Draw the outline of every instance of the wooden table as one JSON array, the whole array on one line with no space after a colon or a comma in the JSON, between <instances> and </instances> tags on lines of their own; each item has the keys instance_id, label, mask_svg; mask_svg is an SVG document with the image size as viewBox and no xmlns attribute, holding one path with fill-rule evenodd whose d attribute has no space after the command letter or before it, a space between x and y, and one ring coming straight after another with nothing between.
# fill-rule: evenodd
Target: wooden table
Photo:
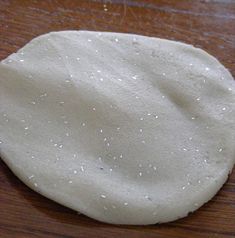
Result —
<instances>
[{"instance_id":1,"label":"wooden table","mask_svg":"<svg viewBox=\"0 0 235 238\"><path fill-rule=\"evenodd\" d=\"M78 29L135 33L180 41L195 45L204 49L216 57L235 75L235 2L231 0L204 1L194 0L190 1L182 0L114 0L110 1L62 0L34 0L30 1L22 0L0 0L0 60L17 50L34 37L47 32L71 29ZM34 237L61 237L70 238L74 237L85 238L151 238L156 237L160 238L171 237L179 238L206 237L235 237L235 171L231 174L229 179L225 185L215 197L196 212L183 219L168 224L149 226L114 226L98 222L82 215L78 215L73 211L51 201L32 191L16 178L0 159L0 238L15 237L19 238Z\"/></svg>"}]
</instances>

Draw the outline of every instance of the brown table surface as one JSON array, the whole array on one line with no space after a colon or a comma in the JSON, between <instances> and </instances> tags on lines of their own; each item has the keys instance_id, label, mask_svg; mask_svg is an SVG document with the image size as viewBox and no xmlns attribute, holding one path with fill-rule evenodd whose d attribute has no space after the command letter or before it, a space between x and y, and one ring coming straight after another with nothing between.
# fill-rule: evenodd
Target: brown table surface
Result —
<instances>
[{"instance_id":1,"label":"brown table surface","mask_svg":"<svg viewBox=\"0 0 235 238\"><path fill-rule=\"evenodd\" d=\"M31 0L0 0L0 60L17 50L34 37L47 32L72 29L76 29L135 33L180 41L195 45L207 51L216 57L235 75L235 0L211 0L203 1L195 0L189 1L181 0L117 0L107 1L95 0L91 1L79 0ZM101 223L82 215L78 215L73 211L47 199L29 189L18 179L12 173L0 159L0 238L17 237L44 237L113 238L126 237L130 238L175 237L179 238L206 237L235 237L235 170L230 176L226 184L212 200L197 211L186 218L166 224L149 226L117 226Z\"/></svg>"}]
</instances>

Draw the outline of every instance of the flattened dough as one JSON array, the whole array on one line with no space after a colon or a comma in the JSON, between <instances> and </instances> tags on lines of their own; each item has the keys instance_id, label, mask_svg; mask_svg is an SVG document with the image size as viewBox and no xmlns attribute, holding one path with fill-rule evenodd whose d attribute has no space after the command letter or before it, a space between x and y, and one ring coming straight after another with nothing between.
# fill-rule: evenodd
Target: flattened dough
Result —
<instances>
[{"instance_id":1,"label":"flattened dough","mask_svg":"<svg viewBox=\"0 0 235 238\"><path fill-rule=\"evenodd\" d=\"M11 55L0 63L0 125L1 157L15 174L32 189L53 200L95 219L109 223L122 224L151 224L171 221L180 218L197 209L214 196L226 180L235 160L235 84L231 75L217 60L204 51L182 43L160 39L128 34L90 32L82 31L66 31L47 34L34 39L16 53Z\"/></svg>"}]
</instances>

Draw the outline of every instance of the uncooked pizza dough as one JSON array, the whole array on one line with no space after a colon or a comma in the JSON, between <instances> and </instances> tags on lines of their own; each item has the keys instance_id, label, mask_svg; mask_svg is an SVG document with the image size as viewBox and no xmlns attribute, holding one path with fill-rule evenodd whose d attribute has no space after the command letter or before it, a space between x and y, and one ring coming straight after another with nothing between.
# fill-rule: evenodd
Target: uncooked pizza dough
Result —
<instances>
[{"instance_id":1,"label":"uncooked pizza dough","mask_svg":"<svg viewBox=\"0 0 235 238\"><path fill-rule=\"evenodd\" d=\"M180 218L197 209L214 196L224 183L235 162L235 84L231 75L218 61L204 51L182 43L155 38L128 34L75 31L64 31L47 34L34 39L24 47L1 62L0 67L0 134L2 159L19 178L32 189L53 200L95 219L109 223L120 224L150 224L166 222Z\"/></svg>"}]
</instances>

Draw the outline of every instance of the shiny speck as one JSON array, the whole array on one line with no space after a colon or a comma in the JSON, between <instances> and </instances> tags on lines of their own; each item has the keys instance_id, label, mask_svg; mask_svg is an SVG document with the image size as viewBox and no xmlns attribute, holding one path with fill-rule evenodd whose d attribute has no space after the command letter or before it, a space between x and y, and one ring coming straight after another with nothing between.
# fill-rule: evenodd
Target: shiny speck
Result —
<instances>
[{"instance_id":1,"label":"shiny speck","mask_svg":"<svg viewBox=\"0 0 235 238\"><path fill-rule=\"evenodd\" d=\"M8 58L7 63L9 63L13 62L10 58L9 60Z\"/></svg>"}]
</instances>

